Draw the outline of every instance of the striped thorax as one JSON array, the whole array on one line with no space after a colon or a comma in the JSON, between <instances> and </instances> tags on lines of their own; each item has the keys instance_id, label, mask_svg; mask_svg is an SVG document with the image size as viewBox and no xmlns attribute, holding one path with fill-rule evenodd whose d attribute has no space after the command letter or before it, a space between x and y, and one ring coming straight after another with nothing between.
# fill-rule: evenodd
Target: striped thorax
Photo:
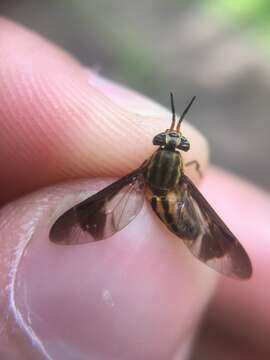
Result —
<instances>
[{"instance_id":1,"label":"striped thorax","mask_svg":"<svg viewBox=\"0 0 270 360\"><path fill-rule=\"evenodd\" d=\"M180 153L176 151L172 151L165 149L160 148L153 154L149 161L147 169L146 176L147 182L151 190L155 193L165 194L171 189L175 187L179 182L181 176L182 168L182 159Z\"/></svg>"}]
</instances>

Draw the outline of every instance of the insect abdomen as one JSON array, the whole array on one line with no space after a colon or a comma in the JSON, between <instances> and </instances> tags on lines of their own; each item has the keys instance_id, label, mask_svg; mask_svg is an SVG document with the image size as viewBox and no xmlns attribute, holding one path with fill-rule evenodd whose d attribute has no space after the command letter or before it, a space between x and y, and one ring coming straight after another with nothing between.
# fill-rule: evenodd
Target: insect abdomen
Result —
<instances>
[{"instance_id":1,"label":"insect abdomen","mask_svg":"<svg viewBox=\"0 0 270 360\"><path fill-rule=\"evenodd\" d=\"M154 211L165 225L173 232L177 232L177 220L175 212L172 206L175 202L173 198L174 197L176 196L176 193L172 191L164 195L158 196L160 195L153 194L151 190L149 189L146 193L147 198L150 202L151 206Z\"/></svg>"},{"instance_id":2,"label":"insect abdomen","mask_svg":"<svg viewBox=\"0 0 270 360\"><path fill-rule=\"evenodd\" d=\"M182 170L182 161L180 153L176 151L171 151L163 149L159 149L154 153L150 159L146 175L147 182L151 189L156 191L159 190L169 190L175 187L178 183L180 179Z\"/></svg>"}]
</instances>

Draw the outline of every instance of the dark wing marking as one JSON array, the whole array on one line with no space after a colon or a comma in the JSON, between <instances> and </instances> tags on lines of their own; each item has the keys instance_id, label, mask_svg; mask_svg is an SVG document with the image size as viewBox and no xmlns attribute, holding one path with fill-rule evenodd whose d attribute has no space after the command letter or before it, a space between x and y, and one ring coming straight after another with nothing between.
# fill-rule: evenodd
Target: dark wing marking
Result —
<instances>
[{"instance_id":1,"label":"dark wing marking","mask_svg":"<svg viewBox=\"0 0 270 360\"><path fill-rule=\"evenodd\" d=\"M58 244L71 245L81 244L104 239L109 237L122 229L132 221L138 214L143 206L144 198L144 188L145 184L143 172L142 167L122 178L80 203L71 208L59 217L51 228L49 236L50 240Z\"/></svg>"},{"instance_id":2,"label":"dark wing marking","mask_svg":"<svg viewBox=\"0 0 270 360\"><path fill-rule=\"evenodd\" d=\"M177 226L173 228L175 233L184 240L184 242L190 250L192 254L212 268L225 275L236 278L245 279L249 278L252 273L252 266L249 258L243 247L206 200L187 176L183 175L179 188L179 200L175 204L175 208L177 220Z\"/></svg>"}]
</instances>

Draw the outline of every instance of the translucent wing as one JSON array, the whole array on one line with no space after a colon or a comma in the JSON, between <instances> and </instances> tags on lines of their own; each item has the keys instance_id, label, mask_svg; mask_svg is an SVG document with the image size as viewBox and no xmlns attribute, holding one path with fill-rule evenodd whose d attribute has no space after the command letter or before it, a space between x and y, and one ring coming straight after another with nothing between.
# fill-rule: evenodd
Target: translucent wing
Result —
<instances>
[{"instance_id":1,"label":"translucent wing","mask_svg":"<svg viewBox=\"0 0 270 360\"><path fill-rule=\"evenodd\" d=\"M59 217L52 227L49 234L50 240L56 243L67 245L72 245L81 244L104 239L109 237L123 228L131 222L138 214L143 206L144 198L144 180L143 169L139 168L130 174L122 178L80 203L76 205Z\"/></svg>"},{"instance_id":2,"label":"translucent wing","mask_svg":"<svg viewBox=\"0 0 270 360\"><path fill-rule=\"evenodd\" d=\"M195 257L202 261L215 270L225 275L236 278L245 279L249 278L252 273L252 268L250 260L246 252L243 247L206 200L187 176L183 175L182 180L176 192L167 195L166 200L163 200L163 216L166 220L165 222L169 229L182 239ZM170 212L172 216L166 218L166 213Z\"/></svg>"}]
</instances>

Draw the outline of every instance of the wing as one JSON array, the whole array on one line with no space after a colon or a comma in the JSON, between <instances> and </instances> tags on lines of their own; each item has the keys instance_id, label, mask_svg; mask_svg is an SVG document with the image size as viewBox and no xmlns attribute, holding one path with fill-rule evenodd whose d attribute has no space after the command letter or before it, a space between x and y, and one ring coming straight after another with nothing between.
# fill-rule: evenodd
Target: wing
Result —
<instances>
[{"instance_id":1,"label":"wing","mask_svg":"<svg viewBox=\"0 0 270 360\"><path fill-rule=\"evenodd\" d=\"M59 217L51 228L49 236L50 240L58 244L71 245L81 244L104 239L109 237L122 229L132 221L138 214L143 206L144 198L144 188L145 184L143 172L142 167L122 178L80 203L71 208Z\"/></svg>"},{"instance_id":2,"label":"wing","mask_svg":"<svg viewBox=\"0 0 270 360\"><path fill-rule=\"evenodd\" d=\"M172 199L171 208L177 224L171 225L171 229L177 236L181 237L194 256L215 270L225 275L236 278L245 279L249 278L252 273L252 268L250 260L246 252L243 247L206 200L187 176L183 175L177 194Z\"/></svg>"}]
</instances>

